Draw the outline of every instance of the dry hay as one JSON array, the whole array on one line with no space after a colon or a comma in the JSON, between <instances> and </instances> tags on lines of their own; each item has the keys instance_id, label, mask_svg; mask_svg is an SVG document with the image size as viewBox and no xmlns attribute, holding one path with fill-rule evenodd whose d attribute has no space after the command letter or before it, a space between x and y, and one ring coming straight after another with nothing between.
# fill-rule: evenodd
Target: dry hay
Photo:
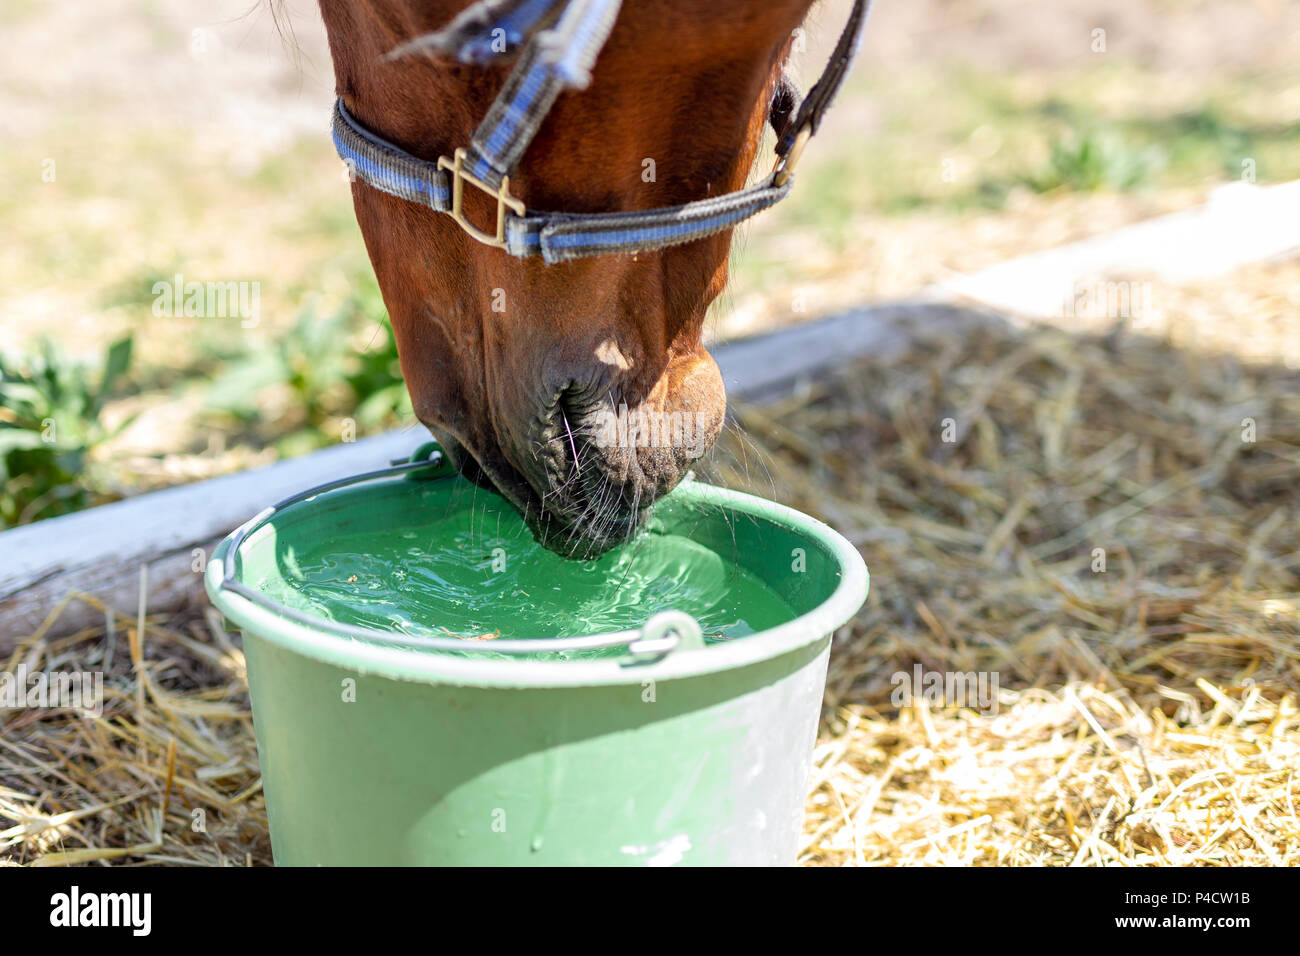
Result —
<instances>
[{"instance_id":1,"label":"dry hay","mask_svg":"<svg viewBox=\"0 0 1300 956\"><path fill-rule=\"evenodd\" d=\"M727 435L710 465L716 479L782 499L832 521L863 550L873 573L870 601L833 651L802 856L806 863L1203 864L1295 863L1300 856L1295 773L1300 761L1300 609L1296 604L1300 549L1300 403L1295 372L1185 352L1141 338L1080 339L1055 332L1024 334L993 322L960 341L923 342L904 360L865 362L807 385L780 403L738 409L741 428ZM240 651L213 618L176 622L115 622L112 641L100 629L57 640L34 634L7 665L107 671L105 720L46 710L4 715L0 758L0 852L16 863L120 862L267 863L269 851ZM988 714L943 701L894 705L892 675L918 664L928 672L997 672L1000 692ZM1255 420L1255 442L1243 441L1242 419ZM1106 571L1094 572L1095 548L1104 548Z\"/></svg>"},{"instance_id":2,"label":"dry hay","mask_svg":"<svg viewBox=\"0 0 1300 956\"><path fill-rule=\"evenodd\" d=\"M713 473L723 483L782 498L833 523L862 550L873 575L868 607L835 645L802 859L812 863L1185 864L1279 864L1300 862L1297 771L1300 766L1300 574L1300 374L1281 367L1251 366L1130 335L1082 338L1055 331L1016 332L995 321L958 340L923 342L904 360L861 364L809 385L777 405L744 408ZM995 707L895 696L894 674L924 672L997 675L1001 694Z\"/></svg>"},{"instance_id":3,"label":"dry hay","mask_svg":"<svg viewBox=\"0 0 1300 956\"><path fill-rule=\"evenodd\" d=\"M96 862L207 865L271 863L270 850L242 653L225 632L212 608L207 621L171 622L167 628L142 616L128 625L91 596L74 594L50 615L42 629L17 648L5 668L12 674L24 663L28 672L104 672L102 718L93 718L71 710L35 709L0 713L0 861L41 865L83 865ZM87 602L105 613L106 626L47 641L42 635L73 600Z\"/></svg>"}]
</instances>

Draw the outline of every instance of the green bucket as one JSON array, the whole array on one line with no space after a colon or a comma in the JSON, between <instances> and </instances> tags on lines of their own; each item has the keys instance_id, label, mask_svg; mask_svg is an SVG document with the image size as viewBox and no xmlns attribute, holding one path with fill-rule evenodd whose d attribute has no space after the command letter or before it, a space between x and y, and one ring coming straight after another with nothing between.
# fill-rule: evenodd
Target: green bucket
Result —
<instances>
[{"instance_id":1,"label":"green bucket","mask_svg":"<svg viewBox=\"0 0 1300 956\"><path fill-rule=\"evenodd\" d=\"M827 526L786 506L688 480L653 507L645 535L683 536L721 556L731 571L761 582L789 609L782 620L732 639L710 639L690 614L659 608L640 627L579 637L506 633L468 641L428 619L383 629L336 598L321 599L304 567L328 568L360 542L401 562L413 538L433 553L456 546L440 529L470 508L481 527L508 504L448 472L428 445L409 463L313 489L264 511L224 540L206 569L206 587L213 602L242 632L274 857L278 865L790 865L795 859L832 634L860 608L869 586L866 568L855 548Z\"/></svg>"}]
</instances>

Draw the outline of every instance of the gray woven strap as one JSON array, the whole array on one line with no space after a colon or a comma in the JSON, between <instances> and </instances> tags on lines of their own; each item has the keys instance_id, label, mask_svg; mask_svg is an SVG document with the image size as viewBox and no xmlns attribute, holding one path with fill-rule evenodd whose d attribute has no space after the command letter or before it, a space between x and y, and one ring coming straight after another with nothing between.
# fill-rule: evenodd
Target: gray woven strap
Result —
<instances>
[{"instance_id":1,"label":"gray woven strap","mask_svg":"<svg viewBox=\"0 0 1300 956\"><path fill-rule=\"evenodd\" d=\"M788 194L792 182L776 187L770 175L760 184L743 190L677 206L641 211L575 215L529 212L525 217L507 217L507 252L517 256L541 255L549 264L588 256L619 252L652 250L695 240L730 228L778 202Z\"/></svg>"},{"instance_id":2,"label":"gray woven strap","mask_svg":"<svg viewBox=\"0 0 1300 956\"><path fill-rule=\"evenodd\" d=\"M788 193L791 183L776 187L769 176L764 182L745 190L677 206L644 211L576 215L531 212L522 217L508 216L506 233L507 251L516 256L542 256L549 264L609 252L655 249L700 238L726 229L781 200ZM445 213L450 208L451 190L450 176L435 163L418 159L380 140L361 127L339 99L334 110L333 133L336 148L352 170L374 188Z\"/></svg>"},{"instance_id":3,"label":"gray woven strap","mask_svg":"<svg viewBox=\"0 0 1300 956\"><path fill-rule=\"evenodd\" d=\"M561 6L562 0L482 0L465 10L440 30L419 36L391 51L384 59L394 60L419 52L452 57L463 63L481 65L512 54L525 40Z\"/></svg>"},{"instance_id":4,"label":"gray woven strap","mask_svg":"<svg viewBox=\"0 0 1300 956\"><path fill-rule=\"evenodd\" d=\"M440 212L449 212L451 203L451 186L449 173L439 169L437 163L419 159L365 129L350 113L341 98L336 101L332 124L332 134L336 149L351 173L373 187L394 196L428 206Z\"/></svg>"},{"instance_id":5,"label":"gray woven strap","mask_svg":"<svg viewBox=\"0 0 1300 956\"><path fill-rule=\"evenodd\" d=\"M473 134L465 163L471 174L495 188L516 167L559 94L566 89L583 89L590 83L590 71L616 20L622 0L571 0L553 27L537 33L515 66L482 122Z\"/></svg>"}]
</instances>

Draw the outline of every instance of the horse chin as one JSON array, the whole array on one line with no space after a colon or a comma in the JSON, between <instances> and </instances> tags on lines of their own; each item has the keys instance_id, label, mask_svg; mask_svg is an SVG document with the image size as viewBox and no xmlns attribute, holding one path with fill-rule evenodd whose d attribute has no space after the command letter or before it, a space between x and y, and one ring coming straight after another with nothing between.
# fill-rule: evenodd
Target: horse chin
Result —
<instances>
[{"instance_id":1,"label":"horse chin","mask_svg":"<svg viewBox=\"0 0 1300 956\"><path fill-rule=\"evenodd\" d=\"M578 560L591 560L624 543L634 536L641 526L644 513L607 519L596 534L592 526L576 527L567 523L568 519L548 509L543 514L541 521L530 524L539 542L549 549L565 557Z\"/></svg>"}]
</instances>

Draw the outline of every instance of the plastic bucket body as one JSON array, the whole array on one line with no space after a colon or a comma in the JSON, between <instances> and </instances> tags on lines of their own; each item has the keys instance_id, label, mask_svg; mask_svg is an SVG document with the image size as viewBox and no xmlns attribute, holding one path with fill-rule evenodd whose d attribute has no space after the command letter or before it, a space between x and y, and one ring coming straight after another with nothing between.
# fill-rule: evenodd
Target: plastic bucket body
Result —
<instances>
[{"instance_id":1,"label":"plastic bucket body","mask_svg":"<svg viewBox=\"0 0 1300 956\"><path fill-rule=\"evenodd\" d=\"M680 648L642 658L618 653L558 660L545 654L509 657L477 643L462 653L403 647L383 639L352 639L283 614L222 584L232 539L222 543L206 572L212 602L242 630L274 856L278 865L564 865L791 864L795 858L832 633L861 607L868 585L865 564L850 543L818 521L769 501L688 481L654 507L652 522L702 541L778 591L795 616L784 624L724 643ZM278 511L239 544L235 566L245 587L285 571L306 542L359 525L400 529L415 509L435 507L451 478L417 483L394 477L321 494Z\"/></svg>"}]
</instances>

